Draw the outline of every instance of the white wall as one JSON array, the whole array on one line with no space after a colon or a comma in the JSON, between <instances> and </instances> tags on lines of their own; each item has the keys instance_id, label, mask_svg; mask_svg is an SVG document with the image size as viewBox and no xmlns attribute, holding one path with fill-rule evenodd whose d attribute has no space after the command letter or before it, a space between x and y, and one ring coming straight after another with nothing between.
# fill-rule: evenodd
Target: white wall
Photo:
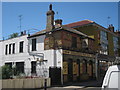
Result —
<instances>
[{"instance_id":1,"label":"white wall","mask_svg":"<svg viewBox=\"0 0 120 90\"><path fill-rule=\"evenodd\" d=\"M47 68L56 66L54 67L62 67L62 62L63 58L62 53L62 49L56 50L51 49L49 50L44 50L44 43L45 35L41 35L43 36L33 37L35 38L31 38L29 39L29 43L30 47L29 45L30 48L29 48L31 56L32 56L31 59L31 61L36 61L38 57L40 61L41 58L43 58L42 56L44 55L44 61L45 60L46 60L48 61L40 64L42 65L38 64L37 67L37 71L38 69L37 73L40 74L44 74L41 72L45 72L43 71L39 71L44 69L41 68ZM36 38L37 43L36 50L37 51L32 51L31 47L32 49L32 39L33 39ZM47 69L47 74L48 72L47 77L49 73L49 72Z\"/></svg>"},{"instance_id":2,"label":"white wall","mask_svg":"<svg viewBox=\"0 0 120 90\"><path fill-rule=\"evenodd\" d=\"M29 47L30 52L34 52L35 53L39 51L44 51L44 43L45 35L41 35L41 36L34 37L29 39L29 43L30 47L29 45L30 49ZM36 47L36 51L32 51L32 39L35 39L36 37L36 44L37 42Z\"/></svg>"},{"instance_id":3,"label":"white wall","mask_svg":"<svg viewBox=\"0 0 120 90\"><path fill-rule=\"evenodd\" d=\"M25 36L22 36L15 38L10 39L3 41L3 48L2 46L3 50L3 63L8 62L12 62L25 61L27 59L28 59L29 54L28 53L28 44L27 35L23 35ZM9 54L9 48L9 44L13 44L11 43L15 43L15 54ZM19 50L19 43L22 41L24 41L23 49L23 53L20 53ZM8 46L8 53L6 56L5 53L5 48L7 44ZM12 49L11 50L12 52Z\"/></svg>"},{"instance_id":4,"label":"white wall","mask_svg":"<svg viewBox=\"0 0 120 90\"><path fill-rule=\"evenodd\" d=\"M62 55L62 49L56 50L51 49L49 50L44 50L44 43L45 35L41 35L41 36L34 37L29 39L29 46L30 48L29 49L31 54L35 55L35 54L39 56L35 56L36 60L38 59L36 58L42 58L42 57L44 53L44 59L47 60L48 60L47 66L57 66L61 67L62 63L61 65ZM32 39L33 39L36 38L37 42L36 51L32 51Z\"/></svg>"},{"instance_id":5,"label":"white wall","mask_svg":"<svg viewBox=\"0 0 120 90\"><path fill-rule=\"evenodd\" d=\"M3 57L0 57L0 60L2 60L2 64L4 64L8 62L25 62L24 66L26 74L27 75L32 75L30 74L31 70L31 62L33 61L37 61L37 66L36 65L37 70L37 74L39 75L43 75L44 69L45 67L47 70L46 69L47 73L47 78L49 75L49 67L62 67L62 62L63 58L62 53L62 49L58 50L54 50L52 49L48 50L44 50L44 43L45 35L43 35L27 39L27 37L29 36L26 35L22 36L10 39L0 42L0 48L1 46L0 50L4 52L0 53L0 55ZM10 45L11 43L15 43L15 54L9 54L9 43ZM32 39L35 38L37 39L36 49L38 50L35 51L30 50L32 49ZM19 53L19 43L22 41L24 41L23 53ZM39 60L38 62L37 59L38 57L40 61L41 57L42 59L44 54L44 60L47 60L47 62L43 62L40 64ZM5 48L8 43L8 53L6 56L5 53ZM2 49L4 50L1 50ZM28 52L29 51L31 52Z\"/></svg>"}]
</instances>

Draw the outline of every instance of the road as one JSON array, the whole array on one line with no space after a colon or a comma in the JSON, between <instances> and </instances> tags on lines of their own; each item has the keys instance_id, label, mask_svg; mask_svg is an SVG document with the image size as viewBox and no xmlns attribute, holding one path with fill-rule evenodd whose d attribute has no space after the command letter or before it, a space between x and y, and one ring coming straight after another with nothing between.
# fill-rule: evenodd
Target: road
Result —
<instances>
[{"instance_id":1,"label":"road","mask_svg":"<svg viewBox=\"0 0 120 90\"><path fill-rule=\"evenodd\" d=\"M101 82L97 81L90 81L88 82L74 83L68 84L70 85L58 86L59 87L56 86L45 89L47 90L101 90L101 85L102 87ZM46 90L44 89L37 89L40 90Z\"/></svg>"},{"instance_id":2,"label":"road","mask_svg":"<svg viewBox=\"0 0 120 90\"><path fill-rule=\"evenodd\" d=\"M101 90L101 87L83 87L85 88L77 87L66 87L68 88L60 87L53 87L51 88L47 88L46 90ZM44 90L46 89L37 89L40 90Z\"/></svg>"}]
</instances>

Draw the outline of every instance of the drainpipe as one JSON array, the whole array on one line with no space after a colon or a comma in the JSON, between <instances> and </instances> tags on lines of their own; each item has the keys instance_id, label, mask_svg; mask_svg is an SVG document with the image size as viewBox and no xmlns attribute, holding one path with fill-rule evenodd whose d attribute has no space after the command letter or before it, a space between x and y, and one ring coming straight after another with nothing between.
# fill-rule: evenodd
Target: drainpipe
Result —
<instances>
[{"instance_id":1,"label":"drainpipe","mask_svg":"<svg viewBox=\"0 0 120 90\"><path fill-rule=\"evenodd\" d=\"M95 61L95 65L96 69L95 67L96 71L95 69L96 75L96 79L98 82L98 53L96 53Z\"/></svg>"}]
</instances>

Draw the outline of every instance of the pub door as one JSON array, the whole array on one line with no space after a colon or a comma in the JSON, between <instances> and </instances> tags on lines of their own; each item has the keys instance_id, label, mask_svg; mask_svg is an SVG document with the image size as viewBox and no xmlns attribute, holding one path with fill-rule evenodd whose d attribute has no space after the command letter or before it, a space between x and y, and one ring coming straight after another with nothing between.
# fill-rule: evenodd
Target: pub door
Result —
<instances>
[{"instance_id":1,"label":"pub door","mask_svg":"<svg viewBox=\"0 0 120 90\"><path fill-rule=\"evenodd\" d=\"M72 82L73 80L73 61L74 60L70 59L68 61L68 82Z\"/></svg>"}]
</instances>

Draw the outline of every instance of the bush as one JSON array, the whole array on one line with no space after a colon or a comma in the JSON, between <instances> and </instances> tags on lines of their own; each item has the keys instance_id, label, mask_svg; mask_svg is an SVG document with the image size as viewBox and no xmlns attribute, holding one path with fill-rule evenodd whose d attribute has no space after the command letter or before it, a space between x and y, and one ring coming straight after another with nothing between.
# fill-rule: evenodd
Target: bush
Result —
<instances>
[{"instance_id":1,"label":"bush","mask_svg":"<svg viewBox=\"0 0 120 90\"><path fill-rule=\"evenodd\" d=\"M11 66L5 65L1 67L2 71L1 69L1 75L2 79L7 79L11 78L12 74L12 69L9 67Z\"/></svg>"}]
</instances>

